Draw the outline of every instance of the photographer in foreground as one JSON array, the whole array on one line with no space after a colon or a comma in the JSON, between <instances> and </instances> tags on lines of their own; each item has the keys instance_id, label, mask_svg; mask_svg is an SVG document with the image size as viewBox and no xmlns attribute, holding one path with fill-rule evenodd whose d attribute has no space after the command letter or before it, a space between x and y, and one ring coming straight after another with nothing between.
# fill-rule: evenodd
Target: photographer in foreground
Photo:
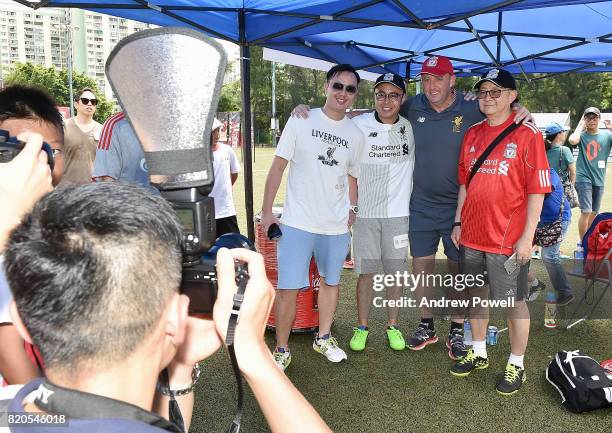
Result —
<instances>
[{"instance_id":1,"label":"photographer in foreground","mask_svg":"<svg viewBox=\"0 0 612 433\"><path fill-rule=\"evenodd\" d=\"M25 149L12 161L0 164L0 253L1 255L9 230L18 224L22 216L29 211L37 200L61 180L63 173L64 124L61 115L55 106L55 102L47 92L39 88L17 85L0 90L0 129L26 143ZM8 384L23 384L42 374L34 362L35 353L29 358L24 347L24 343L13 326L8 311L8 306L12 297L4 276L1 265L2 259L0 254L0 341L0 373ZM53 150L54 167L52 173L47 162L47 153L41 151L43 141L47 142Z\"/></svg>"},{"instance_id":2,"label":"photographer in foreground","mask_svg":"<svg viewBox=\"0 0 612 433\"><path fill-rule=\"evenodd\" d=\"M24 386L7 408L8 412L64 414L70 419L67 425L50 429L54 432L132 432L181 431L175 425L150 412L152 408L167 415L166 403L156 390L159 373L168 366L170 391L183 390L185 395L177 397L186 427L190 424L193 399L192 371L196 362L213 354L224 340L236 287L234 276L234 260L246 261L250 276L234 340L239 367L252 389L273 432L308 432L329 431L323 420L277 367L263 340L265 325L275 294L266 277L262 256L251 251L221 249L217 256L219 290L212 321L187 316L189 298L178 293L181 276L181 225L172 208L165 200L138 187L121 183L95 183L54 191L39 202L29 217L12 233L6 252L7 275L14 295L11 313L19 332L40 349L46 365L46 379L38 379ZM39 425L30 431L43 432Z\"/></svg>"}]
</instances>

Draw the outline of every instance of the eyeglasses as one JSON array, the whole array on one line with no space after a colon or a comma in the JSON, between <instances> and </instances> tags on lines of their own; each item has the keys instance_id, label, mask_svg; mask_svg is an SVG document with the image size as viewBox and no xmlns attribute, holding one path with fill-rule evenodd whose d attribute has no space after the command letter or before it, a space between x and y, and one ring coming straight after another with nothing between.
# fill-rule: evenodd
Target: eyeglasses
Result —
<instances>
[{"instance_id":1,"label":"eyeglasses","mask_svg":"<svg viewBox=\"0 0 612 433\"><path fill-rule=\"evenodd\" d=\"M400 99L403 95L399 93L394 92L390 93L386 93L381 91L382 92L376 92L375 95L376 99L380 101L385 101L383 100L387 99L392 102L396 102L400 100Z\"/></svg>"},{"instance_id":2,"label":"eyeglasses","mask_svg":"<svg viewBox=\"0 0 612 433\"><path fill-rule=\"evenodd\" d=\"M94 98L92 99L87 98L85 97L81 97L80 100L82 104L87 105L91 102L91 103L93 106L97 106L98 102L98 100Z\"/></svg>"},{"instance_id":3,"label":"eyeglasses","mask_svg":"<svg viewBox=\"0 0 612 433\"><path fill-rule=\"evenodd\" d=\"M491 89L493 90L483 91L478 91L476 94L478 99L484 99L488 96L492 99L496 99L500 98L503 91L509 91L513 89Z\"/></svg>"},{"instance_id":4,"label":"eyeglasses","mask_svg":"<svg viewBox=\"0 0 612 433\"><path fill-rule=\"evenodd\" d=\"M354 94L357 92L357 88L355 86L351 85L347 85L345 86L344 84L337 82L332 83L332 88L337 91L342 91L344 88L348 94Z\"/></svg>"}]
</instances>

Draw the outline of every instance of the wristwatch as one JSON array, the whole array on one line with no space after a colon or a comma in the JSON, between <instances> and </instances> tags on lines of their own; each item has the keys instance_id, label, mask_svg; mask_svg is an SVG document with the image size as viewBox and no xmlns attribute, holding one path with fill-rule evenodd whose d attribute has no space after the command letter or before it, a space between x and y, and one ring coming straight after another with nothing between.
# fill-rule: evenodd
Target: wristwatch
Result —
<instances>
[{"instance_id":1,"label":"wristwatch","mask_svg":"<svg viewBox=\"0 0 612 433\"><path fill-rule=\"evenodd\" d=\"M350 209L354 214L358 214L358 206L356 205L352 205L351 204Z\"/></svg>"},{"instance_id":2,"label":"wristwatch","mask_svg":"<svg viewBox=\"0 0 612 433\"><path fill-rule=\"evenodd\" d=\"M451 229L454 229L456 227L461 227L461 222L459 221L457 221L453 223Z\"/></svg>"}]
</instances>

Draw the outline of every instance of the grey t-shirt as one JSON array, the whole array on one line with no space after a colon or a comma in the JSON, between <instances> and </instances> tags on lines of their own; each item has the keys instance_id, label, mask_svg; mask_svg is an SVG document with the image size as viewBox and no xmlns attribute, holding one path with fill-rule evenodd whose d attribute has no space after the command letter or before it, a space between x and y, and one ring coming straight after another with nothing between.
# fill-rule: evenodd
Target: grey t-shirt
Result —
<instances>
[{"instance_id":1,"label":"grey t-shirt","mask_svg":"<svg viewBox=\"0 0 612 433\"><path fill-rule=\"evenodd\" d=\"M151 189L147 167L143 149L131 126L122 112L106 120L103 128L96 152L96 157L92 177L108 176L114 179L136 184Z\"/></svg>"},{"instance_id":2,"label":"grey t-shirt","mask_svg":"<svg viewBox=\"0 0 612 433\"><path fill-rule=\"evenodd\" d=\"M470 126L483 120L485 116L479 111L478 101L465 101L463 93L457 92L456 99L452 106L440 113L434 110L424 94L419 94L407 100L401 107L400 114L411 122L415 140L415 164L413 186L410 207L410 228L417 231L438 229L441 225L450 227L455 213L459 187L457 177L460 148L465 133Z\"/></svg>"}]
</instances>

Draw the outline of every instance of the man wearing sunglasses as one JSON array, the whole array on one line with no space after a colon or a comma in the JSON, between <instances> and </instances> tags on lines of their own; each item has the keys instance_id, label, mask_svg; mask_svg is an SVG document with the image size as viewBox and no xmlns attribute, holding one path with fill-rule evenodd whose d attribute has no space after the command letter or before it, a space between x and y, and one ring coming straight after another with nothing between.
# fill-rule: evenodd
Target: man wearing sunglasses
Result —
<instances>
[{"instance_id":1,"label":"man wearing sunglasses","mask_svg":"<svg viewBox=\"0 0 612 433\"><path fill-rule=\"evenodd\" d=\"M481 302L489 297L499 301L498 306L506 307L511 351L502 379L497 382L496 391L503 395L512 395L520 389L525 379L524 357L529 336L530 314L525 301L528 293L528 274L533 238L540 215L545 194L551 192L551 182L542 134L534 124L524 124L516 127L511 106L518 96L515 80L508 71L495 68L483 74L475 86L480 109L486 116L486 120L470 127L464 137L460 154L458 176L460 187L455 219L461 222L453 228L452 239L456 246L460 246L460 262L462 275L477 277L487 273L488 285L467 287L474 347L450 369L451 374L458 377L466 377L476 370L485 369L489 366L485 341L490 308Z\"/></svg>"},{"instance_id":2,"label":"man wearing sunglasses","mask_svg":"<svg viewBox=\"0 0 612 433\"><path fill-rule=\"evenodd\" d=\"M612 124L611 120L605 120L604 124L607 129L602 131L598 129L601 118L600 110L595 107L590 107L585 110L583 117L574 132L570 135L568 140L570 144L575 145L579 144L579 152L576 167L576 181L575 185L578 195L581 213L578 224L580 239L582 239L585 233L599 211L604 190L607 162L612 146Z\"/></svg>"},{"instance_id":3,"label":"man wearing sunglasses","mask_svg":"<svg viewBox=\"0 0 612 433\"><path fill-rule=\"evenodd\" d=\"M88 88L84 88L76 93L75 104L77 115L65 121L65 172L61 183L83 184L91 182L91 178L96 152L96 147L100 137L102 125L93 119L97 107L98 101L92 89Z\"/></svg>"},{"instance_id":4,"label":"man wearing sunglasses","mask_svg":"<svg viewBox=\"0 0 612 433\"><path fill-rule=\"evenodd\" d=\"M351 65L336 65L328 71L325 85L326 103L321 109L313 109L308 119L290 118L285 126L267 177L262 208L262 226L265 234L272 223L281 224L282 236L278 243L278 287L275 304L276 334L276 346L274 357L279 367L284 370L291 361L288 341L295 315L298 289L309 286L308 274L311 258L314 253L321 278L318 298L319 312L319 330L312 347L332 362L339 362L347 358L330 331L338 301L340 274L349 244L349 230L357 213L357 187L358 167L364 141L362 133L345 114L356 98L359 76ZM272 206L285 170L290 161L285 203L281 222L272 215Z\"/></svg>"}]
</instances>

